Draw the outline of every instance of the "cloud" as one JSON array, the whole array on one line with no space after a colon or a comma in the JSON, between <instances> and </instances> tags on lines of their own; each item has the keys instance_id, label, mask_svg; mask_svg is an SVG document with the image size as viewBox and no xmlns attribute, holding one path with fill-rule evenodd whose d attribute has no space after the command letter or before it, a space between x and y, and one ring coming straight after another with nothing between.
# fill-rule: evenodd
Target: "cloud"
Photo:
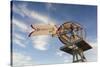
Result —
<instances>
[{"instance_id":1,"label":"cloud","mask_svg":"<svg viewBox=\"0 0 100 67\"><path fill-rule=\"evenodd\" d=\"M59 56L63 56L64 53L65 55L65 52L61 51L59 51L55 53Z\"/></svg>"},{"instance_id":2,"label":"cloud","mask_svg":"<svg viewBox=\"0 0 100 67\"><path fill-rule=\"evenodd\" d=\"M33 47L39 50L43 50L41 51L47 50L48 42L48 36L35 36L37 37L32 37Z\"/></svg>"},{"instance_id":3,"label":"cloud","mask_svg":"<svg viewBox=\"0 0 100 67\"><path fill-rule=\"evenodd\" d=\"M13 12L14 12L22 16L23 17L25 17L25 15L22 11L17 5L13 4L12 8Z\"/></svg>"},{"instance_id":4,"label":"cloud","mask_svg":"<svg viewBox=\"0 0 100 67\"><path fill-rule=\"evenodd\" d=\"M28 33L32 30L31 29L27 27L29 26L22 21L14 18L13 19L12 23L13 21L13 30L17 30L22 32L23 33ZM20 46L21 47L25 48L26 46L25 42L26 43L25 39L26 41L26 39L22 34L18 34L18 33L14 31L13 34L13 42ZM28 36L28 35L27 34L27 36Z\"/></svg>"},{"instance_id":5,"label":"cloud","mask_svg":"<svg viewBox=\"0 0 100 67\"><path fill-rule=\"evenodd\" d=\"M64 56L63 59L64 59L64 63L71 63L72 61L72 56Z\"/></svg>"},{"instance_id":6,"label":"cloud","mask_svg":"<svg viewBox=\"0 0 100 67\"><path fill-rule=\"evenodd\" d=\"M37 12L33 10L29 10L27 7L27 4L23 4L19 5L15 6L17 5L13 5L13 7L14 9L12 10L23 17L27 16L27 17L35 19L43 23L48 23L48 19L50 19L48 17Z\"/></svg>"},{"instance_id":7,"label":"cloud","mask_svg":"<svg viewBox=\"0 0 100 67\"><path fill-rule=\"evenodd\" d=\"M20 46L21 47L25 48L26 47L25 42L25 38L21 35L17 33L14 33L13 36L13 42Z\"/></svg>"},{"instance_id":8,"label":"cloud","mask_svg":"<svg viewBox=\"0 0 100 67\"><path fill-rule=\"evenodd\" d=\"M13 27L17 26L17 27L21 29L18 30L21 30L23 32L28 32L28 28L27 24L26 24L23 22L19 20L14 18L13 21ZM14 25L15 25L16 26L14 26Z\"/></svg>"},{"instance_id":9,"label":"cloud","mask_svg":"<svg viewBox=\"0 0 100 67\"><path fill-rule=\"evenodd\" d=\"M14 33L15 38L17 38L23 40L25 39L23 36L17 33Z\"/></svg>"},{"instance_id":10,"label":"cloud","mask_svg":"<svg viewBox=\"0 0 100 67\"><path fill-rule=\"evenodd\" d=\"M25 33L29 31L28 28L28 27L24 22L14 18L12 19L13 25L13 30L18 30ZM25 37L22 36L24 35L18 34L18 33L14 31L13 34L13 45L15 43L19 46L25 48L26 47L25 42ZM16 27L15 28L15 26L16 26Z\"/></svg>"},{"instance_id":11,"label":"cloud","mask_svg":"<svg viewBox=\"0 0 100 67\"><path fill-rule=\"evenodd\" d=\"M22 67L26 66L35 65L35 63L31 57L27 55L22 54L17 52L14 52L13 55L12 59L13 57L13 67Z\"/></svg>"},{"instance_id":12,"label":"cloud","mask_svg":"<svg viewBox=\"0 0 100 67\"><path fill-rule=\"evenodd\" d=\"M92 49L87 51L84 53L86 57L88 62L93 62L97 61L98 50L98 46L97 42L89 42L89 43L92 47Z\"/></svg>"},{"instance_id":13,"label":"cloud","mask_svg":"<svg viewBox=\"0 0 100 67\"><path fill-rule=\"evenodd\" d=\"M25 44L23 44L21 40L17 39L12 40L18 45L21 47L25 47L24 48L26 47Z\"/></svg>"},{"instance_id":14,"label":"cloud","mask_svg":"<svg viewBox=\"0 0 100 67\"><path fill-rule=\"evenodd\" d=\"M60 59L61 57L63 61L61 62L67 63L72 62L72 56L71 55L59 50L57 50L56 55L60 57Z\"/></svg>"},{"instance_id":15,"label":"cloud","mask_svg":"<svg viewBox=\"0 0 100 67\"><path fill-rule=\"evenodd\" d=\"M72 62L72 56L67 54L64 52L59 50L59 51L56 52L56 55L62 58L64 63L67 63Z\"/></svg>"}]
</instances>

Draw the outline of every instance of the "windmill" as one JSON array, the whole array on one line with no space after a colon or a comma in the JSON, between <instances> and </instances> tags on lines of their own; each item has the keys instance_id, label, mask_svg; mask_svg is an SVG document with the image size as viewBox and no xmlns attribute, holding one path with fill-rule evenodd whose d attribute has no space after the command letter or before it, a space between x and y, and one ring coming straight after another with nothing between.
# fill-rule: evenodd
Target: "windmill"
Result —
<instances>
[{"instance_id":1,"label":"windmill","mask_svg":"<svg viewBox=\"0 0 100 67\"><path fill-rule=\"evenodd\" d=\"M61 47L60 46L60 50L70 54L73 56L73 63L76 62L86 62L87 61L85 56L84 55L84 51L86 51L92 48L85 40L85 36L83 27L81 27L83 26L79 24L74 22L69 21L67 22L66 22L61 25L59 26L61 27L58 27L54 24L39 24L31 25L32 29L32 31L29 35L29 37L33 36L44 35L52 35L54 37L58 37L60 41L65 45Z\"/></svg>"}]
</instances>

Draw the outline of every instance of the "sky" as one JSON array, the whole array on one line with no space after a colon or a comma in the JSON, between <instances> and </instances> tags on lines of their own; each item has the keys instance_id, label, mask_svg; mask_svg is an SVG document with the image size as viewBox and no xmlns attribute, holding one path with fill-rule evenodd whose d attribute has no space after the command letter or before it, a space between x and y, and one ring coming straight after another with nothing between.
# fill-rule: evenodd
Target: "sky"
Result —
<instances>
[{"instance_id":1,"label":"sky","mask_svg":"<svg viewBox=\"0 0 100 67\"><path fill-rule=\"evenodd\" d=\"M63 46L63 45L57 37L51 37L50 35L36 36L28 37L28 36L32 29L31 29L30 25L33 24L40 24L40 23L44 24L53 23L59 26L65 22L68 21L74 21L79 23L82 25L86 32L86 39L85 41L89 43L89 44L94 48L85 52L84 53L88 61L92 62L93 61L97 61L97 8L96 6L88 5L82 5L66 4L48 3L39 2L19 1L13 1L11 6L12 10L11 9L12 17L11 21L12 25L12 42L13 64L14 67L22 67L25 65L32 65L49 64L67 63L72 63L72 56L69 54L63 52L58 49Z\"/></svg>"}]
</instances>

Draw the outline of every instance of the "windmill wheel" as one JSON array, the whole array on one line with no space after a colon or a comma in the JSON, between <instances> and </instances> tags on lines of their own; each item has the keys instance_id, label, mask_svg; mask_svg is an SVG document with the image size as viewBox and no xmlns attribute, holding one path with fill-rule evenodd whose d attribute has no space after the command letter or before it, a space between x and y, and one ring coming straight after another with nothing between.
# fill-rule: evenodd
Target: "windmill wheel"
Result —
<instances>
[{"instance_id":1,"label":"windmill wheel","mask_svg":"<svg viewBox=\"0 0 100 67\"><path fill-rule=\"evenodd\" d=\"M85 38L85 36L84 38L85 34L83 34L83 29L81 25L77 23L71 22L66 22L59 27L57 32L59 40L66 45L69 45L78 41Z\"/></svg>"}]
</instances>

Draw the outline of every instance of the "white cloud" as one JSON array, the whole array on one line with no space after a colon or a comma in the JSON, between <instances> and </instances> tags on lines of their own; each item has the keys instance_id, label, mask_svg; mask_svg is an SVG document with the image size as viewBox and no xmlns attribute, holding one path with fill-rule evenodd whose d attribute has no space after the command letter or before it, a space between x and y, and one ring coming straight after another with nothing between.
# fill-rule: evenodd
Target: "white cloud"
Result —
<instances>
[{"instance_id":1,"label":"white cloud","mask_svg":"<svg viewBox=\"0 0 100 67\"><path fill-rule=\"evenodd\" d=\"M62 51L59 51L55 53L59 56L62 56L66 53Z\"/></svg>"},{"instance_id":2,"label":"white cloud","mask_svg":"<svg viewBox=\"0 0 100 67\"><path fill-rule=\"evenodd\" d=\"M91 61L89 62L93 62L97 61L98 50L98 46L97 42L89 42L89 43L92 47L93 48L89 50L84 53L86 57L88 62Z\"/></svg>"},{"instance_id":3,"label":"white cloud","mask_svg":"<svg viewBox=\"0 0 100 67\"><path fill-rule=\"evenodd\" d=\"M71 57L73 56L67 56L67 55L63 57L65 63L71 63L73 58Z\"/></svg>"},{"instance_id":4,"label":"white cloud","mask_svg":"<svg viewBox=\"0 0 100 67\"><path fill-rule=\"evenodd\" d=\"M57 50L56 55L63 59L63 62L66 63L72 62L72 55L71 55L59 50Z\"/></svg>"},{"instance_id":5,"label":"white cloud","mask_svg":"<svg viewBox=\"0 0 100 67\"><path fill-rule=\"evenodd\" d=\"M26 47L24 43L19 39L15 38L13 41L18 45L21 47L25 47L24 48Z\"/></svg>"},{"instance_id":6,"label":"white cloud","mask_svg":"<svg viewBox=\"0 0 100 67\"><path fill-rule=\"evenodd\" d=\"M13 25L17 25L16 26L21 29L18 29L24 32L28 32L28 26L23 22L14 18L13 21ZM13 26L13 27L14 27L15 26Z\"/></svg>"},{"instance_id":7,"label":"white cloud","mask_svg":"<svg viewBox=\"0 0 100 67\"><path fill-rule=\"evenodd\" d=\"M25 39L23 36L17 33L12 34L16 37L14 38L17 38L23 40Z\"/></svg>"},{"instance_id":8,"label":"white cloud","mask_svg":"<svg viewBox=\"0 0 100 67\"><path fill-rule=\"evenodd\" d=\"M48 23L48 17L44 15L40 14L37 12L33 10L29 10L27 7L27 4L22 4L17 6L15 5L12 7L14 8L13 11L21 15L22 17L27 16L30 18L32 18L38 20L43 23Z\"/></svg>"},{"instance_id":9,"label":"white cloud","mask_svg":"<svg viewBox=\"0 0 100 67\"><path fill-rule=\"evenodd\" d=\"M13 42L20 46L21 47L25 48L26 47L25 43L25 39L21 34L15 33L13 35Z\"/></svg>"},{"instance_id":10,"label":"white cloud","mask_svg":"<svg viewBox=\"0 0 100 67\"><path fill-rule=\"evenodd\" d=\"M87 42L93 47L97 47L98 46L97 42Z\"/></svg>"},{"instance_id":11,"label":"white cloud","mask_svg":"<svg viewBox=\"0 0 100 67\"><path fill-rule=\"evenodd\" d=\"M12 8L15 13L16 11L16 13L21 15L23 18L25 15L19 7L13 4Z\"/></svg>"},{"instance_id":12,"label":"white cloud","mask_svg":"<svg viewBox=\"0 0 100 67\"><path fill-rule=\"evenodd\" d=\"M47 50L48 40L48 36L35 36L37 37L32 37L33 45L33 47L39 50Z\"/></svg>"},{"instance_id":13,"label":"white cloud","mask_svg":"<svg viewBox=\"0 0 100 67\"><path fill-rule=\"evenodd\" d=\"M30 56L26 55L16 52L14 52L13 55L13 67L22 67L30 65L35 65L35 63L34 63L32 58Z\"/></svg>"},{"instance_id":14,"label":"white cloud","mask_svg":"<svg viewBox=\"0 0 100 67\"><path fill-rule=\"evenodd\" d=\"M48 22L48 17L44 16L45 15L40 15L40 14L34 11L33 11L29 14L31 14L31 17L41 21L43 23L48 23L49 21Z\"/></svg>"}]
</instances>

